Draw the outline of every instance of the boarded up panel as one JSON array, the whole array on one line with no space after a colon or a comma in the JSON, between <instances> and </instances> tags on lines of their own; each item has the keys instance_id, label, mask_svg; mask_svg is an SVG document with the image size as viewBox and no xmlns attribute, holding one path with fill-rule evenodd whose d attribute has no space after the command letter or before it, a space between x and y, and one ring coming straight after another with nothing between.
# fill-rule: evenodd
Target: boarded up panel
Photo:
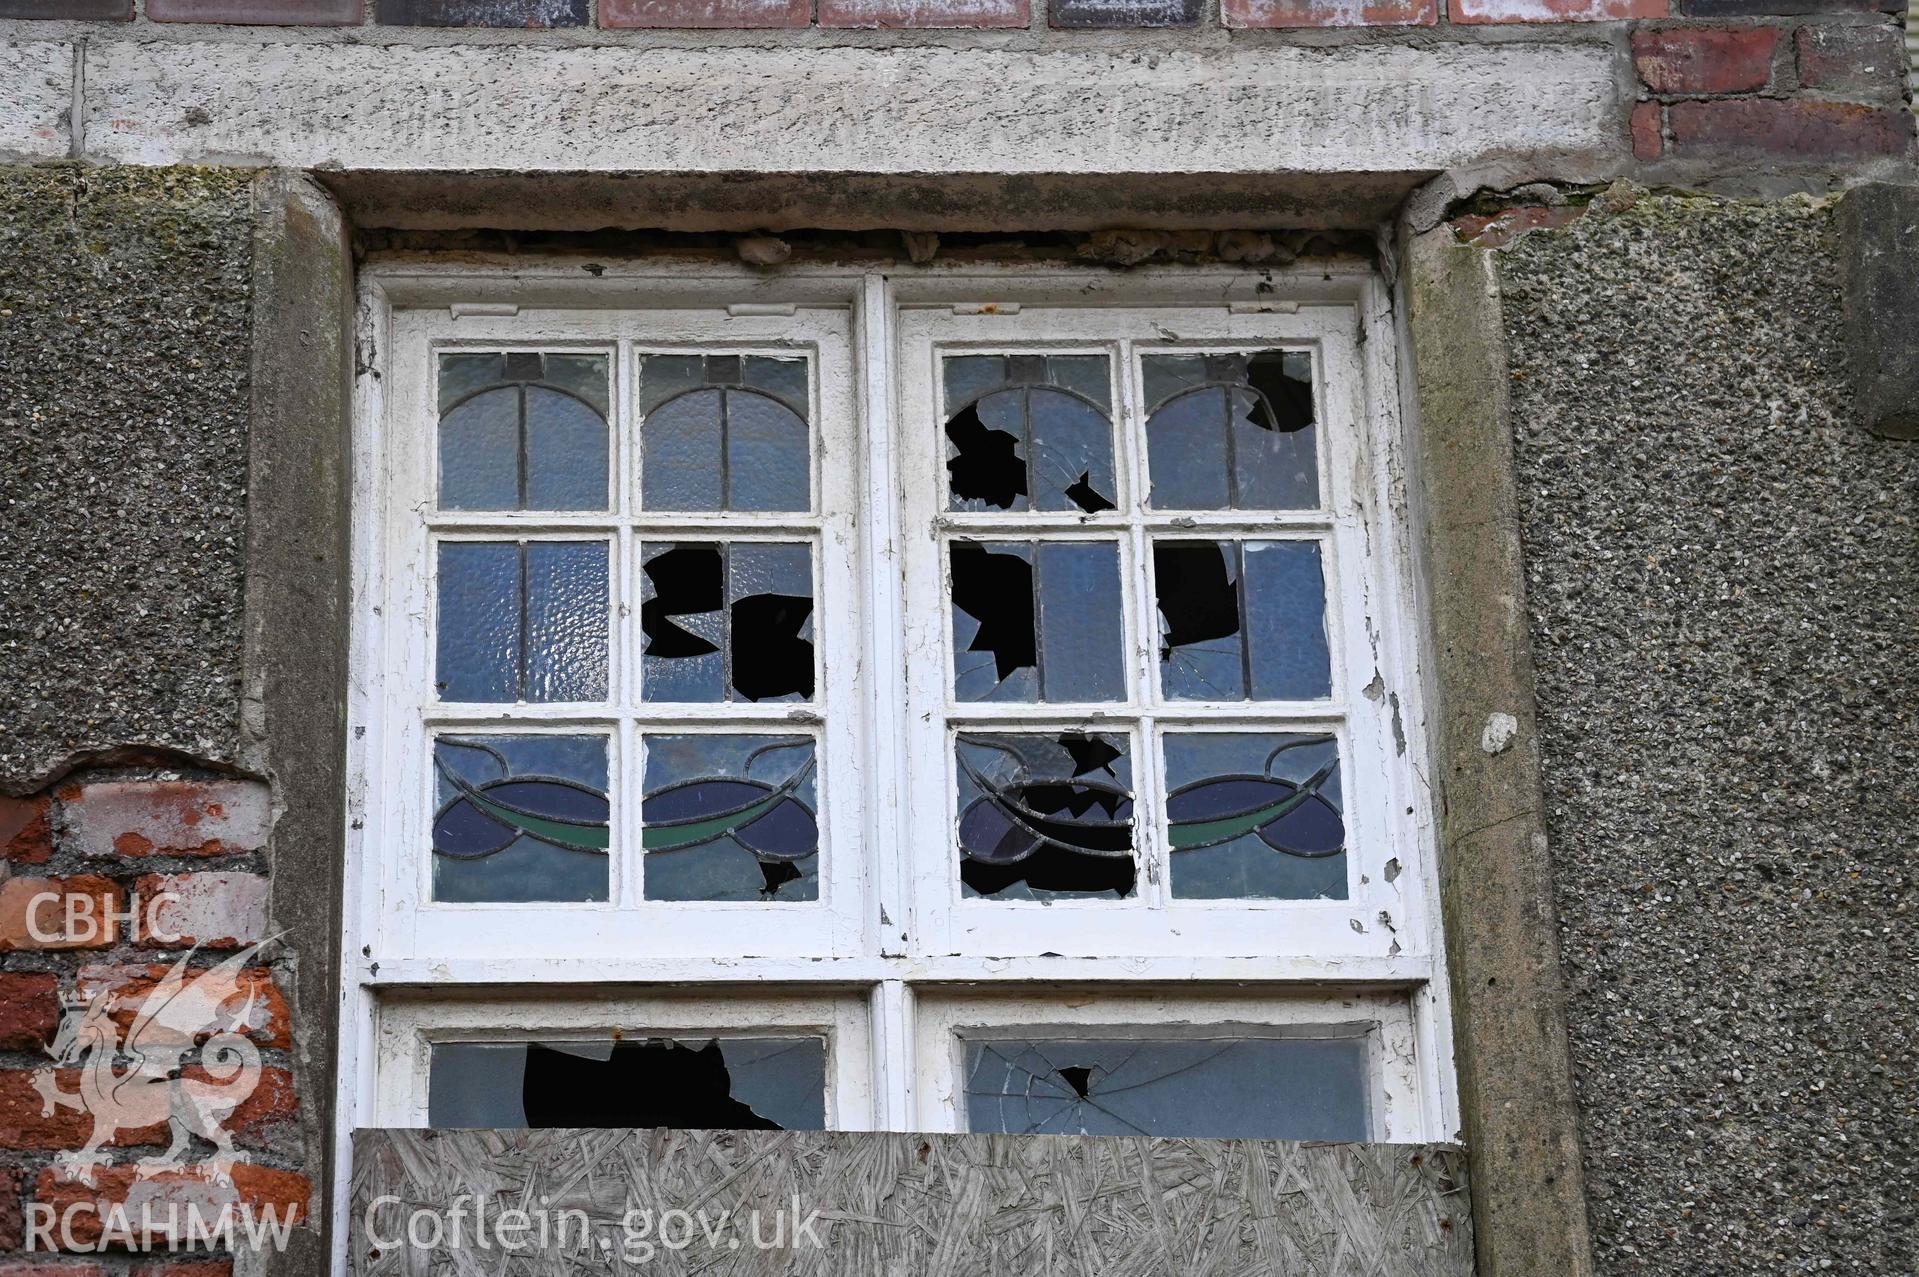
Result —
<instances>
[{"instance_id":1,"label":"boarded up panel","mask_svg":"<svg viewBox=\"0 0 1919 1277\"><path fill-rule=\"evenodd\" d=\"M356 1133L349 1271L357 1275L646 1273L787 1274L827 1277L1065 1277L1240 1277L1244 1275L1471 1277L1473 1255L1461 1150L1449 1147L1126 1138L797 1132L380 1130ZM533 1211L526 1223L502 1211ZM816 1211L810 1233L795 1226Z\"/></svg>"}]
</instances>

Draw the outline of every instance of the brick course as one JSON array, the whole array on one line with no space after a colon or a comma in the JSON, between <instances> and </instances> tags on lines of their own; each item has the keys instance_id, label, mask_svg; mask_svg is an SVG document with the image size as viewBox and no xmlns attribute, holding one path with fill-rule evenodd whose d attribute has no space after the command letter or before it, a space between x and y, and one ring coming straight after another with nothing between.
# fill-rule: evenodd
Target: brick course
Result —
<instances>
[{"instance_id":1,"label":"brick course","mask_svg":"<svg viewBox=\"0 0 1919 1277\"><path fill-rule=\"evenodd\" d=\"M281 25L358 25L363 19L361 0L146 0L145 14L151 21Z\"/></svg>"},{"instance_id":2,"label":"brick course","mask_svg":"<svg viewBox=\"0 0 1919 1277\"><path fill-rule=\"evenodd\" d=\"M1222 0L1222 23L1229 28L1244 29L1273 28L1328 28L1397 25L1434 25L1440 20L1438 0L1330 0Z\"/></svg>"},{"instance_id":3,"label":"brick course","mask_svg":"<svg viewBox=\"0 0 1919 1277\"><path fill-rule=\"evenodd\" d=\"M501 27L536 29L575 27L590 22L589 0L378 0L373 14L378 23L393 25Z\"/></svg>"},{"instance_id":4,"label":"brick course","mask_svg":"<svg viewBox=\"0 0 1919 1277\"><path fill-rule=\"evenodd\" d=\"M1897 97L1905 68L1903 35L1897 27L1888 24L1871 27L1804 26L1795 34L1795 61L1802 88L1844 95Z\"/></svg>"},{"instance_id":5,"label":"brick course","mask_svg":"<svg viewBox=\"0 0 1919 1277\"><path fill-rule=\"evenodd\" d=\"M1765 26L1727 29L1704 27L1663 28L1635 32L1632 38L1633 60L1643 82L1657 94L1728 94L1754 91L1766 87L1771 79L1773 57L1779 41L1779 29Z\"/></svg>"},{"instance_id":6,"label":"brick course","mask_svg":"<svg viewBox=\"0 0 1919 1277\"><path fill-rule=\"evenodd\" d=\"M32 878L16 877L0 882L0 951L102 948L111 946L121 934L122 893L111 879L97 875L76 875L66 877ZM66 905L69 898L83 898L92 904L75 911L69 928Z\"/></svg>"},{"instance_id":7,"label":"brick course","mask_svg":"<svg viewBox=\"0 0 1919 1277\"><path fill-rule=\"evenodd\" d=\"M242 781L141 781L93 783L68 787L61 792L63 817L77 851L93 856L210 856L257 850L265 845L270 819L269 798L265 785Z\"/></svg>"},{"instance_id":8,"label":"brick course","mask_svg":"<svg viewBox=\"0 0 1919 1277\"><path fill-rule=\"evenodd\" d=\"M1900 155L1908 149L1913 135L1913 113L1905 109L1823 101L1750 98L1676 102L1668 110L1675 152L1734 152L1780 156L1847 156Z\"/></svg>"},{"instance_id":9,"label":"brick course","mask_svg":"<svg viewBox=\"0 0 1919 1277\"><path fill-rule=\"evenodd\" d=\"M599 0L599 22L604 28L789 28L809 26L811 15L811 0Z\"/></svg>"},{"instance_id":10,"label":"brick course","mask_svg":"<svg viewBox=\"0 0 1919 1277\"><path fill-rule=\"evenodd\" d=\"M267 936L268 878L256 874L194 873L144 876L136 881L133 899L140 901L136 943L146 947L172 947L235 948L261 941Z\"/></svg>"}]
</instances>

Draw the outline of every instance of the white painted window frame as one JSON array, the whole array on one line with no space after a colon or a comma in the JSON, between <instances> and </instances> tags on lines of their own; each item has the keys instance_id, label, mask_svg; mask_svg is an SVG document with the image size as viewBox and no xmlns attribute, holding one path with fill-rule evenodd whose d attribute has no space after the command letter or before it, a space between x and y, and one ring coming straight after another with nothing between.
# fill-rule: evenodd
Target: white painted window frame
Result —
<instances>
[{"instance_id":1,"label":"white painted window frame","mask_svg":"<svg viewBox=\"0 0 1919 1277\"><path fill-rule=\"evenodd\" d=\"M933 266L899 277L857 267L794 268L771 274L705 262L599 262L517 258L491 266L394 259L362 270L356 403L347 881L337 1168L349 1166L351 1128L424 1121L421 1050L437 1031L481 1033L523 1024L550 1032L708 1033L737 1022L785 1024L777 1003L833 1037L835 1124L883 1129L951 1128L960 1118L950 1094L953 1045L966 1027L1000 1022L1067 1030L1107 1004L1144 1026L1156 1005L1187 1021L1223 997L1235 1004L1229 1023L1318 1025L1373 1034L1383 1100L1380 1139L1452 1139L1458 1126L1449 1005L1440 938L1432 801L1421 776L1427 734L1391 290L1365 265L1292 271L1173 269L1119 273L1028 267ZM936 316L983 343L1034 341L1042 308L1073 322L1078 341L1142 340L1136 317L1145 308L1193 345L1306 344L1321 352L1322 478L1330 509L1334 705L1259 708L1275 728L1300 725L1293 711L1345 715L1347 801L1376 783L1392 796L1384 818L1356 832L1349 901L1101 910L1136 920L1107 933L1070 921L1083 907L1019 906L1020 926L971 928L921 882L935 858L912 854L931 770L944 774L945 757L908 765L945 726L910 725L932 702L923 681L945 661L915 661L911 698L882 695L890 681L863 672L906 670L909 642L945 643L943 606L929 613L903 494L937 455L895 446L903 430L937 438L912 372L912 334ZM840 700L821 682L824 731L845 734L837 758L857 760L852 784L820 778L827 821L820 907L709 906L703 915L753 920L727 943L671 925L648 940L583 921L618 910L564 908L565 928L540 933L523 925L542 909L480 910L484 925L462 936L418 925L417 881L391 879L397 806L427 802L417 720L425 627L417 625L424 584L400 585L413 610L394 606L394 577L417 571L418 535L393 533L388 503L417 498L428 445L396 467L396 433L419 427L428 341L453 335L465 346L556 348L662 342L659 319L678 313L692 322L678 340L784 348L803 332L822 342L816 392L843 391L843 403L817 406L824 455L816 490L834 524L815 584L825 679L846 678ZM742 721L790 725L799 706L743 707ZM851 662L825 636L857 615ZM941 888L955 891L949 833L940 834ZM771 915L827 919L802 940L806 924L758 925ZM825 485L837 474L859 497L841 507ZM1073 942L1061 947L1024 936L1034 925ZM614 414L620 449L633 446L624 408ZM841 889L839 873L864 873L858 894ZM614 393L626 403L628 366L622 360ZM347 1174L341 1169L334 1207L344 1212ZM753 516L725 516L729 536ZM614 659L631 669L631 637Z\"/></svg>"}]
</instances>

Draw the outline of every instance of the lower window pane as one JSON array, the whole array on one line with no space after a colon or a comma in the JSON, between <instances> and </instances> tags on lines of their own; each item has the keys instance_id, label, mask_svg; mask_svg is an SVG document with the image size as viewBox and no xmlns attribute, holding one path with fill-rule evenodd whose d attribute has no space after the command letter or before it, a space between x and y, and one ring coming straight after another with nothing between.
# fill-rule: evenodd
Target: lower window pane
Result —
<instances>
[{"instance_id":1,"label":"lower window pane","mask_svg":"<svg viewBox=\"0 0 1919 1277\"><path fill-rule=\"evenodd\" d=\"M1167 734L1164 741L1171 895L1189 899L1343 899L1348 896L1346 841L1337 738L1311 733L1196 732Z\"/></svg>"},{"instance_id":2,"label":"lower window pane","mask_svg":"<svg viewBox=\"0 0 1919 1277\"><path fill-rule=\"evenodd\" d=\"M682 1038L526 1042L440 1043L430 1049L428 1125L435 1128L635 1128L813 1130L825 1128L825 1042L818 1037Z\"/></svg>"},{"instance_id":3,"label":"lower window pane","mask_svg":"<svg viewBox=\"0 0 1919 1277\"><path fill-rule=\"evenodd\" d=\"M1010 900L1124 898L1133 895L1136 877L1132 829L1133 798L1129 743L1124 735L1067 733L961 733L955 747L959 814L960 876L964 895Z\"/></svg>"},{"instance_id":4,"label":"lower window pane","mask_svg":"<svg viewBox=\"0 0 1919 1277\"><path fill-rule=\"evenodd\" d=\"M608 740L604 735L530 734L441 736L433 743L438 801L432 828L434 900L453 903L506 902L602 902L609 899Z\"/></svg>"},{"instance_id":5,"label":"lower window pane","mask_svg":"<svg viewBox=\"0 0 1919 1277\"><path fill-rule=\"evenodd\" d=\"M819 897L819 832L814 739L809 736L691 733L646 737L642 808L645 899L657 901L811 901Z\"/></svg>"},{"instance_id":6,"label":"lower window pane","mask_svg":"<svg viewBox=\"0 0 1919 1277\"><path fill-rule=\"evenodd\" d=\"M969 1131L1020 1134L1144 1135L1189 1138L1245 1138L1346 1141L1367 1139L1367 1039L1353 1038L1012 1039L974 1040L966 1044L966 1112Z\"/></svg>"}]
</instances>

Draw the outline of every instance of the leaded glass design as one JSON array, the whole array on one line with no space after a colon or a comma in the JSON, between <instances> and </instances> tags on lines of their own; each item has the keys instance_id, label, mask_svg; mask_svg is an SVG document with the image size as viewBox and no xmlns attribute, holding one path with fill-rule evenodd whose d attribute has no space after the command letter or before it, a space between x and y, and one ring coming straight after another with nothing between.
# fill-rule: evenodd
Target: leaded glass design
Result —
<instances>
[{"instance_id":1,"label":"leaded glass design","mask_svg":"<svg viewBox=\"0 0 1919 1277\"><path fill-rule=\"evenodd\" d=\"M1321 699L1331 695L1330 662L1324 613L1325 593L1319 544L1307 540L1222 542L1164 538L1153 544L1155 599L1159 628L1159 673L1163 695L1169 699L1212 701Z\"/></svg>"},{"instance_id":2,"label":"leaded glass design","mask_svg":"<svg viewBox=\"0 0 1919 1277\"><path fill-rule=\"evenodd\" d=\"M1112 1036L1094 1039L1001 1039L969 1041L965 1046L967 1130L996 1133L1356 1141L1369 1138L1367 1044L1364 1038L1222 1037L1162 1038Z\"/></svg>"},{"instance_id":3,"label":"leaded glass design","mask_svg":"<svg viewBox=\"0 0 1919 1277\"><path fill-rule=\"evenodd\" d=\"M641 553L642 697L652 702L810 701L816 687L811 548L803 543L732 541L645 544Z\"/></svg>"},{"instance_id":4,"label":"leaded glass design","mask_svg":"<svg viewBox=\"0 0 1919 1277\"><path fill-rule=\"evenodd\" d=\"M944 428L950 510L1067 511L1096 513L1116 507L1109 360L1106 355L950 355L942 361L946 415Z\"/></svg>"},{"instance_id":5,"label":"leaded glass design","mask_svg":"<svg viewBox=\"0 0 1919 1277\"><path fill-rule=\"evenodd\" d=\"M1094 702L1125 698L1119 543L1105 540L1047 540L1018 542L954 541L949 545L955 696L962 701Z\"/></svg>"},{"instance_id":6,"label":"leaded glass design","mask_svg":"<svg viewBox=\"0 0 1919 1277\"><path fill-rule=\"evenodd\" d=\"M815 745L813 737L725 733L689 733L646 735L641 814L645 899L668 901L811 901L819 896L819 826Z\"/></svg>"},{"instance_id":7,"label":"leaded glass design","mask_svg":"<svg viewBox=\"0 0 1919 1277\"><path fill-rule=\"evenodd\" d=\"M609 899L608 737L601 735L545 733L438 736L433 753L437 803L432 825L433 899L445 902L595 902Z\"/></svg>"},{"instance_id":8,"label":"leaded glass design","mask_svg":"<svg viewBox=\"0 0 1919 1277\"><path fill-rule=\"evenodd\" d=\"M438 359L439 455L439 507L459 511L580 511L608 509L610 437L608 422L609 359L606 355L527 352L441 354Z\"/></svg>"},{"instance_id":9,"label":"leaded glass design","mask_svg":"<svg viewBox=\"0 0 1919 1277\"><path fill-rule=\"evenodd\" d=\"M710 511L802 512L811 508L808 364L804 358L727 354L647 354L638 357L638 410L641 416L640 507L648 511Z\"/></svg>"},{"instance_id":10,"label":"leaded glass design","mask_svg":"<svg viewBox=\"0 0 1919 1277\"><path fill-rule=\"evenodd\" d=\"M1320 500L1312 358L1308 352L1271 350L1212 354L1149 354L1142 357L1151 507L1161 510L1288 510L1317 508Z\"/></svg>"},{"instance_id":11,"label":"leaded glass design","mask_svg":"<svg viewBox=\"0 0 1919 1277\"><path fill-rule=\"evenodd\" d=\"M819 1037L699 1037L681 1036L511 1042L435 1043L429 1057L428 1124L436 1129L657 1129L819 1130L825 1127L825 1042Z\"/></svg>"},{"instance_id":12,"label":"leaded glass design","mask_svg":"<svg viewBox=\"0 0 1919 1277\"><path fill-rule=\"evenodd\" d=\"M1174 732L1163 737L1171 894L1188 899L1345 899L1348 893L1338 740L1333 735L1304 733Z\"/></svg>"},{"instance_id":13,"label":"leaded glass design","mask_svg":"<svg viewBox=\"0 0 1919 1277\"><path fill-rule=\"evenodd\" d=\"M552 702L605 700L609 690L609 549L606 541L442 541L438 547L437 643L435 688L441 700L459 702Z\"/></svg>"},{"instance_id":14,"label":"leaded glass design","mask_svg":"<svg viewBox=\"0 0 1919 1277\"><path fill-rule=\"evenodd\" d=\"M1134 893L1137 874L1134 856L1132 773L1128 737L1077 732L1054 733L961 733L955 742L961 880L965 895L1026 900L1125 898Z\"/></svg>"}]
</instances>

